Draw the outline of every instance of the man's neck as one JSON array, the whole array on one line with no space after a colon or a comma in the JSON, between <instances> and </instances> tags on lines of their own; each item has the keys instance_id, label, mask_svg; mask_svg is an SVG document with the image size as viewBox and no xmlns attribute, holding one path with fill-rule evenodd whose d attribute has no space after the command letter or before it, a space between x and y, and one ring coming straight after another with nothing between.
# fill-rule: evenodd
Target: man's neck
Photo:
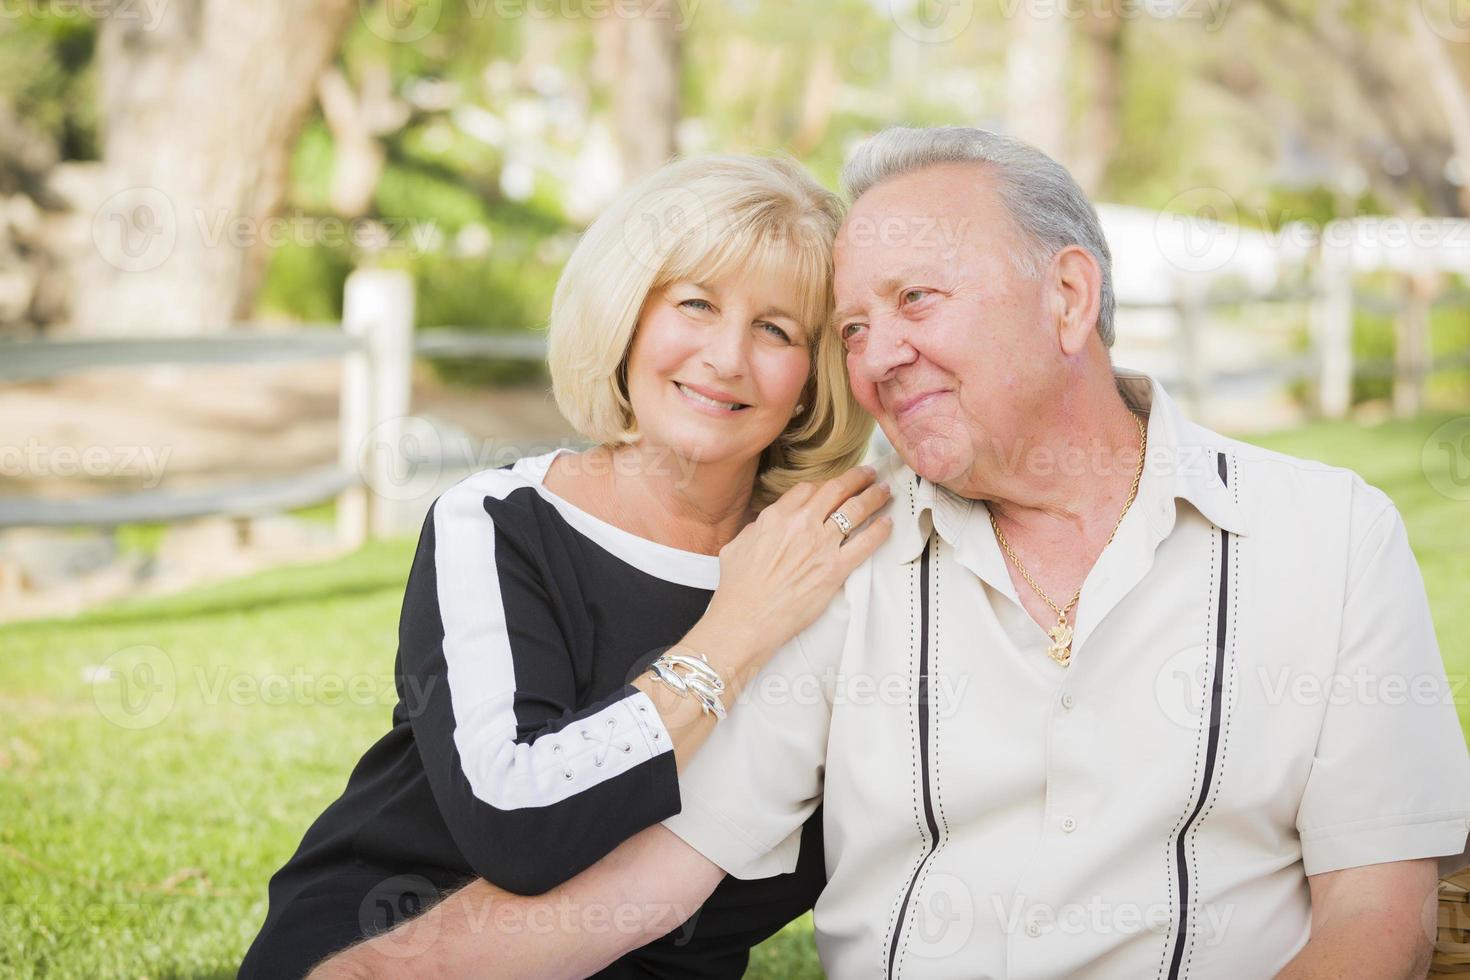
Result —
<instances>
[{"instance_id":1,"label":"man's neck","mask_svg":"<svg viewBox=\"0 0 1470 980\"><path fill-rule=\"evenodd\" d=\"M1140 441L1139 417L1132 412L1119 392L1110 367L1104 364L1070 379L1068 383L1029 414L1027 428L1007 444L987 447L986 464L973 470L964 487L951 487L965 496L984 500L1012 538L1067 536L1080 543L1105 540L1114 527L1131 490L1138 468Z\"/></svg>"}]
</instances>

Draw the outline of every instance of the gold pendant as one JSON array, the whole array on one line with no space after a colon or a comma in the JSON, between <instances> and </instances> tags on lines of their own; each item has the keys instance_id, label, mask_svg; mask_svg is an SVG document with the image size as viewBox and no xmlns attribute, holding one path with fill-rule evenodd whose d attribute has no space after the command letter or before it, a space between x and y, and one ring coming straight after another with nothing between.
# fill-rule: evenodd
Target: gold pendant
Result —
<instances>
[{"instance_id":1,"label":"gold pendant","mask_svg":"<svg viewBox=\"0 0 1470 980\"><path fill-rule=\"evenodd\" d=\"M1055 662L1064 667L1069 665L1071 654L1070 646L1073 636L1073 631L1063 620L1047 632L1053 642L1048 649L1048 654Z\"/></svg>"}]
</instances>

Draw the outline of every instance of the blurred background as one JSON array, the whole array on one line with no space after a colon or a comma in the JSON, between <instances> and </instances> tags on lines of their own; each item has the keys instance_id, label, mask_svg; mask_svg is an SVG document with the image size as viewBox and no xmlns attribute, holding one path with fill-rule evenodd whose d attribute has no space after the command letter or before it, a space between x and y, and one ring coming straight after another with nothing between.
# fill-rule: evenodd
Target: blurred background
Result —
<instances>
[{"instance_id":1,"label":"blurred background","mask_svg":"<svg viewBox=\"0 0 1470 980\"><path fill-rule=\"evenodd\" d=\"M0 0L0 971L9 976L230 976L265 912L265 884L389 719L397 613L419 523L432 497L469 472L577 441L552 405L541 360L551 289L579 233L619 189L673 155L728 151L791 154L830 186L854 145L886 124L973 124L1026 138L1065 163L1097 202L1112 247L1120 304L1115 362L1155 373L1200 421L1254 442L1354 468L1396 500L1423 566L1457 709L1470 718L1470 48L1468 0L569 0ZM755 952L751 977L819 976L806 919Z\"/></svg>"}]
</instances>

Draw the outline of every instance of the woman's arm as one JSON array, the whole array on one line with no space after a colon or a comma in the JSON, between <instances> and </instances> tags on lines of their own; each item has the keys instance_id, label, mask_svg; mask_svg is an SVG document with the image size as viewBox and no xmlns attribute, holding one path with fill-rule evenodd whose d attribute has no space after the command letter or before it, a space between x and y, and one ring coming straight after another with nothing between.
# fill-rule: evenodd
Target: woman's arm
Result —
<instances>
[{"instance_id":1,"label":"woman's arm","mask_svg":"<svg viewBox=\"0 0 1470 980\"><path fill-rule=\"evenodd\" d=\"M531 542L494 523L485 507L485 496L504 495L506 475L493 470L462 482L439 498L427 518L407 587L400 625L399 669L401 688L424 768L446 826L475 874L510 892L540 895L585 869L626 839L679 811L676 762L689 758L716 723L697 704L644 679L580 707L564 623ZM888 524L875 522L846 541L825 518L839 506L858 525L888 499L868 468L857 468L819 487L798 486L772 505L721 553L721 587L684 644L709 658L725 679L727 704L780 646L816 618L851 571L887 536Z\"/></svg>"},{"instance_id":2,"label":"woman's arm","mask_svg":"<svg viewBox=\"0 0 1470 980\"><path fill-rule=\"evenodd\" d=\"M680 809L670 736L651 702L628 685L593 703L581 705L564 613L543 574L544 557L534 553L534 536L521 526L497 527L486 508L486 497L505 497L509 474L490 470L461 482L437 499L426 520L406 588L399 629L398 681L419 756L441 817L473 873L518 894L540 894L569 879L634 834Z\"/></svg>"}]
</instances>

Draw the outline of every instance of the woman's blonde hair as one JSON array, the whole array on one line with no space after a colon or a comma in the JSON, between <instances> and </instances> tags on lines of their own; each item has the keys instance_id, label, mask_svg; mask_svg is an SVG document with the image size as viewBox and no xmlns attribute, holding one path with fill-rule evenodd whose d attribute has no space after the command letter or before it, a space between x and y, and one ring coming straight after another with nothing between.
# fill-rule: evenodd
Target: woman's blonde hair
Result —
<instances>
[{"instance_id":1,"label":"woman's blonde hair","mask_svg":"<svg viewBox=\"0 0 1470 980\"><path fill-rule=\"evenodd\" d=\"M794 278L804 291L798 312L811 349L811 368L799 402L805 406L763 454L753 503L762 508L798 482L824 480L861 461L874 422L857 404L846 383L844 349L828 325L831 309L832 245L844 213L840 199L815 182L796 162L782 158L729 155L693 158L672 162L623 192L584 234L563 270L554 295L549 326L548 363L558 408L578 433L605 446L638 441L638 429L626 388L626 360L647 297L675 281L711 281L729 273L745 276L778 275Z\"/></svg>"}]
</instances>

